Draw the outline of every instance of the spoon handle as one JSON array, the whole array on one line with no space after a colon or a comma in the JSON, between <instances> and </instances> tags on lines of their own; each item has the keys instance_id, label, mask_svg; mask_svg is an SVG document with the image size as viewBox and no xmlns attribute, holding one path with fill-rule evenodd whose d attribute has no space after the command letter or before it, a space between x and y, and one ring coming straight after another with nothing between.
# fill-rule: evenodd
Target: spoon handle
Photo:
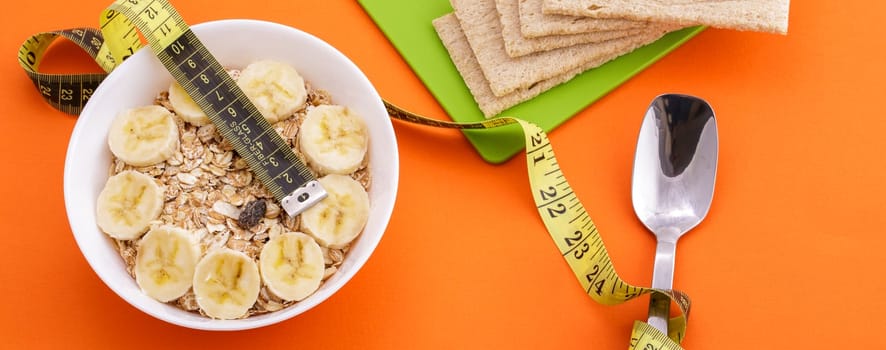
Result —
<instances>
[{"instance_id":1,"label":"spoon handle","mask_svg":"<svg viewBox=\"0 0 886 350\"><path fill-rule=\"evenodd\" d=\"M672 289L676 247L676 241L663 240L659 239L657 243L653 275L652 287L658 289ZM666 296L656 293L652 293L650 300L648 323L657 329L666 334L668 333L668 325L670 301Z\"/></svg>"}]
</instances>

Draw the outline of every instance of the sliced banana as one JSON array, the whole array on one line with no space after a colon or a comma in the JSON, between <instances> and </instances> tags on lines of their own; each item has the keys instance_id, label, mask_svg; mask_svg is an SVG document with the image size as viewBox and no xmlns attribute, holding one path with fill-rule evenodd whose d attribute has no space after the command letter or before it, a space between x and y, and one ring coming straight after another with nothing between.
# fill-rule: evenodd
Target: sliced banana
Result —
<instances>
[{"instance_id":1,"label":"sliced banana","mask_svg":"<svg viewBox=\"0 0 886 350\"><path fill-rule=\"evenodd\" d=\"M329 248L338 249L343 248L360 234L368 219L370 207L368 194L360 183L348 176L331 174L318 179L322 187L327 191L328 195L325 199L302 213L301 229L312 236L322 245Z\"/></svg>"},{"instance_id":2,"label":"sliced banana","mask_svg":"<svg viewBox=\"0 0 886 350\"><path fill-rule=\"evenodd\" d=\"M369 135L363 119L347 107L336 105L320 105L308 112L301 126L299 141L300 148L310 164L323 174L348 174L353 172L361 166L367 151Z\"/></svg>"},{"instance_id":3,"label":"sliced banana","mask_svg":"<svg viewBox=\"0 0 886 350\"><path fill-rule=\"evenodd\" d=\"M193 290L198 304L205 314L213 318L222 319L234 319L243 317L256 301L260 288L260 277L257 265L251 258L244 253L227 248L220 248L207 253L197 264L193 280Z\"/></svg>"},{"instance_id":4,"label":"sliced banana","mask_svg":"<svg viewBox=\"0 0 886 350\"><path fill-rule=\"evenodd\" d=\"M285 300L300 301L313 293L319 288L325 269L324 257L321 249L314 239L305 234L297 232L288 232L271 239L262 248L259 261L262 279L272 293Z\"/></svg>"},{"instance_id":5,"label":"sliced banana","mask_svg":"<svg viewBox=\"0 0 886 350\"><path fill-rule=\"evenodd\" d=\"M148 228L151 221L157 218L161 213L164 201L164 189L150 176L136 171L128 170L119 173L109 178L98 197L96 207L96 219L98 227L111 237L122 240L131 240L139 238Z\"/></svg>"},{"instance_id":6,"label":"sliced banana","mask_svg":"<svg viewBox=\"0 0 886 350\"><path fill-rule=\"evenodd\" d=\"M138 244L135 268L136 281L145 294L162 302L166 302L177 299L183 295L191 288L196 265L200 255L200 249L190 232L173 226L163 225L152 229L142 237Z\"/></svg>"},{"instance_id":7,"label":"sliced banana","mask_svg":"<svg viewBox=\"0 0 886 350\"><path fill-rule=\"evenodd\" d=\"M207 125L211 122L209 118L199 106L188 94L178 82L173 81L170 86L168 92L168 99L175 113L185 121L194 125L199 126Z\"/></svg>"},{"instance_id":8,"label":"sliced banana","mask_svg":"<svg viewBox=\"0 0 886 350\"><path fill-rule=\"evenodd\" d=\"M154 105L133 108L123 111L112 121L108 135L108 141L111 152L118 158L128 164L135 166L148 166L164 161L173 155L177 149L179 144L178 128L170 111L163 107Z\"/></svg>"},{"instance_id":9,"label":"sliced banana","mask_svg":"<svg viewBox=\"0 0 886 350\"><path fill-rule=\"evenodd\" d=\"M237 83L247 96L256 106L265 118L272 123L288 118L305 105L307 98L307 93L303 79L296 69L286 63L270 60L263 60L250 63L240 74Z\"/></svg>"}]
</instances>

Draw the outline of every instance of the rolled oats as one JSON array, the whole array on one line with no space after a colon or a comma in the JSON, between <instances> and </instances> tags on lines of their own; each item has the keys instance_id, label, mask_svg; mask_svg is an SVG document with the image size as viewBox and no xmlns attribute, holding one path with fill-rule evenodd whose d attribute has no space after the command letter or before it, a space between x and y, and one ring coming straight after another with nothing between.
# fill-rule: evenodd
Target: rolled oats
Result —
<instances>
[{"instance_id":1,"label":"rolled oats","mask_svg":"<svg viewBox=\"0 0 886 350\"><path fill-rule=\"evenodd\" d=\"M177 300L177 306L187 311L196 311L200 308L196 300L196 297L192 290L190 290Z\"/></svg>"},{"instance_id":2,"label":"rolled oats","mask_svg":"<svg viewBox=\"0 0 886 350\"><path fill-rule=\"evenodd\" d=\"M214 202L212 206L212 210L226 217L236 219L238 218L242 210L233 205L224 201L219 200Z\"/></svg>"},{"instance_id":3,"label":"rolled oats","mask_svg":"<svg viewBox=\"0 0 886 350\"><path fill-rule=\"evenodd\" d=\"M337 267L335 266L328 266L324 271L324 275L322 279L324 281L330 277L336 272L337 272Z\"/></svg>"}]
</instances>

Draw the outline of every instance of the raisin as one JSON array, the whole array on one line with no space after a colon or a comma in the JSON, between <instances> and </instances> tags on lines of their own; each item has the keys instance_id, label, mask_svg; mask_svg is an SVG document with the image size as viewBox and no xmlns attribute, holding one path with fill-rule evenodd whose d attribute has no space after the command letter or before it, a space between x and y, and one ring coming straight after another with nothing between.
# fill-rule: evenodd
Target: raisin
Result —
<instances>
[{"instance_id":1,"label":"raisin","mask_svg":"<svg viewBox=\"0 0 886 350\"><path fill-rule=\"evenodd\" d=\"M267 208L267 205L264 199L258 199L246 204L239 215L238 222L240 226L246 229L250 229L258 224L264 216Z\"/></svg>"}]
</instances>

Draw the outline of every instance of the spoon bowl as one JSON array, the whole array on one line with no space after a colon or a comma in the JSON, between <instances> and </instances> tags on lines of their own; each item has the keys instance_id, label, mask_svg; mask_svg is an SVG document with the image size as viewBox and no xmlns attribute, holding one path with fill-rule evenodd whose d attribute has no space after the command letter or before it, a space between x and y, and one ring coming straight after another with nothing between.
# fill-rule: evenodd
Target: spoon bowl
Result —
<instances>
[{"instance_id":1,"label":"spoon bowl","mask_svg":"<svg viewBox=\"0 0 886 350\"><path fill-rule=\"evenodd\" d=\"M634 210L639 219L657 238L657 244L652 287L659 289L672 289L675 253L677 240L685 233L699 224L708 213L713 196L718 156L717 124L713 110L707 102L697 97L679 94L666 94L655 98L647 110L639 132L632 179L632 199ZM667 334L667 326L669 300L654 293L650 303L649 324Z\"/></svg>"}]
</instances>

